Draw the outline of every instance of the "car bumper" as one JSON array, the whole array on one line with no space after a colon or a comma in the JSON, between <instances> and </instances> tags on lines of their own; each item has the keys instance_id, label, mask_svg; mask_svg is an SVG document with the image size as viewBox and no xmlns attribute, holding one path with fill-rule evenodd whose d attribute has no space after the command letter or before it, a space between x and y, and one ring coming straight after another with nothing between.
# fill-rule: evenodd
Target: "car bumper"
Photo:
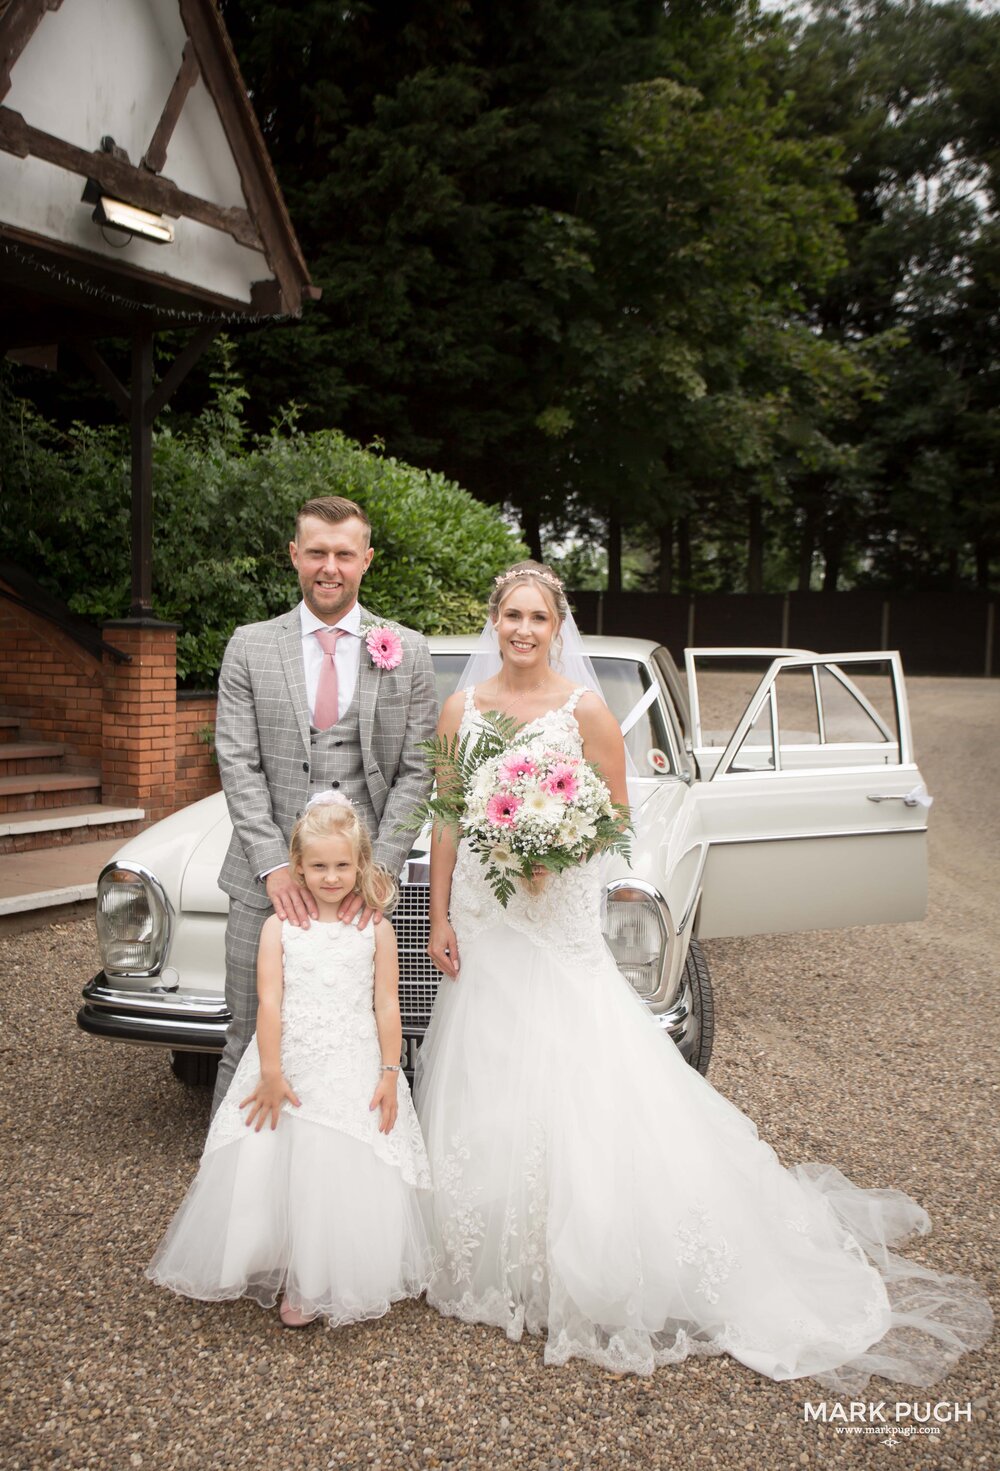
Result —
<instances>
[{"instance_id":1,"label":"car bumper","mask_svg":"<svg viewBox=\"0 0 1000 1471\"><path fill-rule=\"evenodd\" d=\"M84 1004L77 1013L77 1023L85 1032L108 1039L175 1050L222 1053L231 1016L221 996L155 989L124 989L113 984L102 971L83 988ZM686 1061L690 1061L698 1044L699 1023L694 1010L692 993L686 982L670 1006L661 1013L652 1013L658 1026L668 1033ZM404 1068L410 1073L426 1029L407 1026L404 1018Z\"/></svg>"},{"instance_id":2,"label":"car bumper","mask_svg":"<svg viewBox=\"0 0 1000 1471\"><path fill-rule=\"evenodd\" d=\"M84 1004L77 1013L77 1024L86 1032L109 1039L163 1047L175 1051L199 1051L221 1053L231 1016L222 996L163 989L126 989L109 980L102 971L83 988Z\"/></svg>"},{"instance_id":3,"label":"car bumper","mask_svg":"<svg viewBox=\"0 0 1000 1471\"><path fill-rule=\"evenodd\" d=\"M680 992L667 1009L660 1013L651 1012L658 1026L667 1032L680 1051L685 1061L690 1063L697 1050L700 1038L700 1023L694 1009L694 999L689 983L684 979Z\"/></svg>"}]
</instances>

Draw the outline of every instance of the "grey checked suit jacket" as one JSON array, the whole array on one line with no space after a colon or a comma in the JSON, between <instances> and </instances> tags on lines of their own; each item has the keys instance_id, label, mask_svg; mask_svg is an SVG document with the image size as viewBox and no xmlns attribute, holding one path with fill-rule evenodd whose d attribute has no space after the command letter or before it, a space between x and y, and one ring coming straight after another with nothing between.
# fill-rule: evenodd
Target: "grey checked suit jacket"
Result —
<instances>
[{"instance_id":1,"label":"grey checked suit jacket","mask_svg":"<svg viewBox=\"0 0 1000 1471\"><path fill-rule=\"evenodd\" d=\"M219 878L219 886L232 897L257 908L270 907L266 891L257 875L287 862L291 829L310 795L310 719L302 655L299 606L269 621L237 627L227 647L220 673L215 741L220 771L234 832ZM358 673L360 738L367 786L380 829L373 839L375 858L398 875L415 835L394 831L430 790L432 776L425 757L416 744L434 735L438 712L435 677L426 640L418 633L395 624L403 645L402 662L393 670L378 670L362 645ZM362 608L362 622L377 621Z\"/></svg>"}]
</instances>

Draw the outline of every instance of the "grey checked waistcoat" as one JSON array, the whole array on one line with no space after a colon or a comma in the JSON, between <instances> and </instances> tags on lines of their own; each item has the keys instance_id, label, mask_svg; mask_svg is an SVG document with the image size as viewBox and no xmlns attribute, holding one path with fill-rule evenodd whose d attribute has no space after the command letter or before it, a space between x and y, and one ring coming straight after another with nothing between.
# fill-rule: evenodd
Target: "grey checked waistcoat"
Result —
<instances>
[{"instance_id":1,"label":"grey checked waistcoat","mask_svg":"<svg viewBox=\"0 0 1000 1471\"><path fill-rule=\"evenodd\" d=\"M373 807L366 782L361 748L358 691L356 685L350 706L335 725L322 732L310 727L310 763L309 796L331 788L339 791L354 804L372 839L378 835L378 820Z\"/></svg>"}]
</instances>

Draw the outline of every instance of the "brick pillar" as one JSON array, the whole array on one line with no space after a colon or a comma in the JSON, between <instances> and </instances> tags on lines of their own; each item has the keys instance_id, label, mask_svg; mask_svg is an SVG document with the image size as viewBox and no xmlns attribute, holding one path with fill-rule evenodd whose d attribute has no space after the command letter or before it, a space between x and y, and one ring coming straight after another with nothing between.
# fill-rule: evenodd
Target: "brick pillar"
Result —
<instances>
[{"instance_id":1,"label":"brick pillar","mask_svg":"<svg viewBox=\"0 0 1000 1471\"><path fill-rule=\"evenodd\" d=\"M102 800L144 807L148 821L156 820L174 811L176 686L176 625L143 618L109 622L104 625L105 641L131 658L129 663L118 662L105 651L103 664L104 686L102 729Z\"/></svg>"}]
</instances>

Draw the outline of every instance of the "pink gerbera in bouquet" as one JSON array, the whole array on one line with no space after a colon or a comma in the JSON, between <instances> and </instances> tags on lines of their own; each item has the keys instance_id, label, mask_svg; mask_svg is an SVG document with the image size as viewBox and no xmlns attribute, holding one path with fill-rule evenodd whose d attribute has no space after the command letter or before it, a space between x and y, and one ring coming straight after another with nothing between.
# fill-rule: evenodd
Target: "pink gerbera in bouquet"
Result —
<instances>
[{"instance_id":1,"label":"pink gerbera in bouquet","mask_svg":"<svg viewBox=\"0 0 1000 1471\"><path fill-rule=\"evenodd\" d=\"M455 828L481 858L489 884L501 905L505 908L519 879L530 883L537 865L557 874L604 851L628 854L628 808L612 802L609 789L594 766L574 752L557 747L546 734L522 735L516 721L492 711L483 716L483 730L449 742L441 738L424 743L437 773L436 791L412 821L414 826L429 819Z\"/></svg>"}]
</instances>

